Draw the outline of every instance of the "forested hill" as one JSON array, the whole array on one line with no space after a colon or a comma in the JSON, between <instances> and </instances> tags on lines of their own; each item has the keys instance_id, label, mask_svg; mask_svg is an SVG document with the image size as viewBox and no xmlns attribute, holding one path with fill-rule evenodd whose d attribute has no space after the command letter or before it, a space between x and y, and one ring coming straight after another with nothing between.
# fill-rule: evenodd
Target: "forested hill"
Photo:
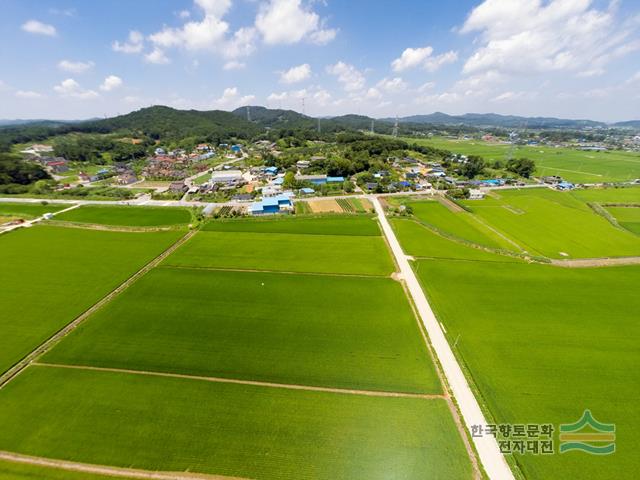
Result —
<instances>
[{"instance_id":1,"label":"forested hill","mask_svg":"<svg viewBox=\"0 0 640 480\"><path fill-rule=\"evenodd\" d=\"M220 138L232 137L249 138L259 133L262 129L258 126L229 112L217 110L209 111L185 110L179 110L164 106L153 106L123 115L106 119L79 123L75 126L81 131L86 131L98 133L107 133L122 130L143 134L155 139L176 139L193 136L216 136Z\"/></svg>"},{"instance_id":2,"label":"forested hill","mask_svg":"<svg viewBox=\"0 0 640 480\"><path fill-rule=\"evenodd\" d=\"M214 142L234 138L251 139L265 130L259 125L245 120L230 112L215 110L211 111L179 110L164 106L153 106L112 118L61 124L47 123L38 123L0 128L0 151L8 151L12 144L41 141L53 136L74 132L85 133L111 133L116 132L132 136L144 136L153 140L178 141L187 138L198 138Z\"/></svg>"}]
</instances>

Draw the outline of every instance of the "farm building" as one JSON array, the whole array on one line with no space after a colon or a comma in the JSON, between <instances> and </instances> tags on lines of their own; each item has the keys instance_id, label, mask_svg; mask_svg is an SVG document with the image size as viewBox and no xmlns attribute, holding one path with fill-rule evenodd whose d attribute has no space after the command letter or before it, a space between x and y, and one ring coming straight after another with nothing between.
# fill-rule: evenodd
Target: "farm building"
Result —
<instances>
[{"instance_id":1,"label":"farm building","mask_svg":"<svg viewBox=\"0 0 640 480\"><path fill-rule=\"evenodd\" d=\"M252 203L249 207L249 211L251 215L273 214L287 212L292 209L292 204L289 195L282 194L277 196L264 198L262 201Z\"/></svg>"},{"instance_id":2,"label":"farm building","mask_svg":"<svg viewBox=\"0 0 640 480\"><path fill-rule=\"evenodd\" d=\"M472 200L477 200L482 199L485 197L485 193L481 190L477 189L471 189L469 192L469 199Z\"/></svg>"},{"instance_id":3,"label":"farm building","mask_svg":"<svg viewBox=\"0 0 640 480\"><path fill-rule=\"evenodd\" d=\"M295 179L299 181L303 181L313 183L311 184L319 185L327 183L327 175L324 175L320 174L318 175L296 175Z\"/></svg>"},{"instance_id":4,"label":"farm building","mask_svg":"<svg viewBox=\"0 0 640 480\"><path fill-rule=\"evenodd\" d=\"M217 184L221 183L230 184L242 181L242 172L239 170L227 170L225 171L217 171L212 173L210 181L211 184Z\"/></svg>"}]
</instances>

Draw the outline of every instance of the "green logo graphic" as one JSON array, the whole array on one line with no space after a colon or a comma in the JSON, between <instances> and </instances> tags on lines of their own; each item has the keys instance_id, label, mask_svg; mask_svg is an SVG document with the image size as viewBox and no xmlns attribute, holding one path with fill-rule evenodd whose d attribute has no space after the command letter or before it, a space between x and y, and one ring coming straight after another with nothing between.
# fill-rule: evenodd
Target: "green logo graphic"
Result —
<instances>
[{"instance_id":1,"label":"green logo graphic","mask_svg":"<svg viewBox=\"0 0 640 480\"><path fill-rule=\"evenodd\" d=\"M581 418L576 422L572 424L564 424L560 425L560 454L574 450L579 450L590 454L599 455L607 455L615 452L615 424L606 424L598 422L592 415L590 410L585 410Z\"/></svg>"}]
</instances>

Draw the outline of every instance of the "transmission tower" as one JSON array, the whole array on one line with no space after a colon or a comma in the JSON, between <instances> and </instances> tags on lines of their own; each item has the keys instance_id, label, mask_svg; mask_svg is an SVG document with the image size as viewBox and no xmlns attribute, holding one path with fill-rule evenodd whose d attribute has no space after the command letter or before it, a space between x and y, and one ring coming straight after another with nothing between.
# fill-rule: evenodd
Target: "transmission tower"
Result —
<instances>
[{"instance_id":1,"label":"transmission tower","mask_svg":"<svg viewBox=\"0 0 640 480\"><path fill-rule=\"evenodd\" d=\"M321 120L318 116L317 123L317 129L318 133L321 133Z\"/></svg>"},{"instance_id":2,"label":"transmission tower","mask_svg":"<svg viewBox=\"0 0 640 480\"><path fill-rule=\"evenodd\" d=\"M392 133L393 138L398 136L398 131L399 127L398 122L398 116L396 115L395 121Z\"/></svg>"},{"instance_id":3,"label":"transmission tower","mask_svg":"<svg viewBox=\"0 0 640 480\"><path fill-rule=\"evenodd\" d=\"M305 115L305 97L302 97L301 101L302 103L302 114Z\"/></svg>"},{"instance_id":4,"label":"transmission tower","mask_svg":"<svg viewBox=\"0 0 640 480\"><path fill-rule=\"evenodd\" d=\"M250 106L247 106L246 109L247 117L247 121L250 122L251 122L251 117Z\"/></svg>"},{"instance_id":5,"label":"transmission tower","mask_svg":"<svg viewBox=\"0 0 640 480\"><path fill-rule=\"evenodd\" d=\"M375 132L375 127L374 129L375 124L375 120L372 119L371 122L371 134L374 134Z\"/></svg>"}]
</instances>

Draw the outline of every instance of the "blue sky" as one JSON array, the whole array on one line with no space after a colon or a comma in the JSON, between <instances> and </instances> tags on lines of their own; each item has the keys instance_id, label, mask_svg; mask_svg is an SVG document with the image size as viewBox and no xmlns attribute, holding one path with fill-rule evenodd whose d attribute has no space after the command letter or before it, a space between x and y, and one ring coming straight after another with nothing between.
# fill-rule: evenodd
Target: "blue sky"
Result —
<instances>
[{"instance_id":1,"label":"blue sky","mask_svg":"<svg viewBox=\"0 0 640 480\"><path fill-rule=\"evenodd\" d=\"M380 117L441 111L453 114L472 112L554 116L612 121L640 118L640 3L630 0L484 0L447 2L423 0L374 1L352 0L115 0L0 0L0 66L0 118L80 118L110 116L158 103L181 108L230 110L246 103L303 110L310 115L357 113Z\"/></svg>"}]
</instances>

